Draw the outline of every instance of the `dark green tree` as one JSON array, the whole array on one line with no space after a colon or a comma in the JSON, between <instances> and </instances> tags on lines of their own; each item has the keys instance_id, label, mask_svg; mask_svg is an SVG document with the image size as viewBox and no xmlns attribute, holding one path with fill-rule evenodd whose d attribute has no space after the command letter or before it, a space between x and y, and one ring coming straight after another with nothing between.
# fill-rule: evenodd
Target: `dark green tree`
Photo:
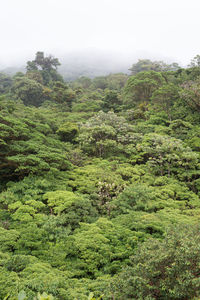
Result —
<instances>
[{"instance_id":1,"label":"dark green tree","mask_svg":"<svg viewBox=\"0 0 200 300\"><path fill-rule=\"evenodd\" d=\"M169 84L165 84L154 91L152 95L151 99L154 109L162 111L164 110L167 114L170 121L171 120L172 110L174 104L179 97L179 92L180 88L175 85L176 84L170 83Z\"/></svg>"},{"instance_id":2,"label":"dark green tree","mask_svg":"<svg viewBox=\"0 0 200 300\"><path fill-rule=\"evenodd\" d=\"M0 94L2 94L7 93L10 89L12 85L12 78L9 76L3 73L0 73Z\"/></svg>"},{"instance_id":3,"label":"dark green tree","mask_svg":"<svg viewBox=\"0 0 200 300\"><path fill-rule=\"evenodd\" d=\"M158 72L165 71L175 71L180 68L178 64L177 63L167 64L165 62L161 61L152 61L149 59L139 59L137 63L133 64L131 68L129 70L131 71L132 75L134 75L140 72L147 71L154 71Z\"/></svg>"},{"instance_id":4,"label":"dark green tree","mask_svg":"<svg viewBox=\"0 0 200 300\"><path fill-rule=\"evenodd\" d=\"M114 90L106 90L105 97L104 96L103 101L102 108L104 112L108 112L110 110L114 110L112 111L117 112L119 109L119 105L123 103L122 102L121 100L118 92Z\"/></svg>"},{"instance_id":5,"label":"dark green tree","mask_svg":"<svg viewBox=\"0 0 200 300\"><path fill-rule=\"evenodd\" d=\"M36 54L35 58L33 61L29 61L28 60L26 70L27 68L27 72L34 71L38 71L41 73L43 80L44 84L47 85L52 81L59 81L57 80L63 81L62 76L57 73L57 68L60 64L60 63L57 58L55 58L51 55L45 57L43 52L38 51Z\"/></svg>"},{"instance_id":6,"label":"dark green tree","mask_svg":"<svg viewBox=\"0 0 200 300\"><path fill-rule=\"evenodd\" d=\"M21 99L25 105L27 105L40 106L45 99L43 92L43 85L40 83L32 79L30 79L26 76L22 76L24 77L16 77L12 90L14 94L17 99Z\"/></svg>"},{"instance_id":7,"label":"dark green tree","mask_svg":"<svg viewBox=\"0 0 200 300\"><path fill-rule=\"evenodd\" d=\"M161 87L165 82L164 78L160 72L151 71L141 72L135 75L130 77L127 82L124 89L125 100L123 101L129 106L133 106L134 104L141 103L148 103L154 91Z\"/></svg>"},{"instance_id":8,"label":"dark green tree","mask_svg":"<svg viewBox=\"0 0 200 300\"><path fill-rule=\"evenodd\" d=\"M52 88L52 99L58 103L62 104L66 104L71 110L72 104L73 100L74 101L76 97L76 93L66 84L60 81L55 81Z\"/></svg>"},{"instance_id":9,"label":"dark green tree","mask_svg":"<svg viewBox=\"0 0 200 300\"><path fill-rule=\"evenodd\" d=\"M199 226L182 226L170 230L163 241L156 240L151 239L139 247L132 259L131 267L126 268L115 282L113 287L114 293L116 299L161 299L165 300L180 299L194 299L200 297L199 267L200 259L200 251L199 247L200 241Z\"/></svg>"}]
</instances>

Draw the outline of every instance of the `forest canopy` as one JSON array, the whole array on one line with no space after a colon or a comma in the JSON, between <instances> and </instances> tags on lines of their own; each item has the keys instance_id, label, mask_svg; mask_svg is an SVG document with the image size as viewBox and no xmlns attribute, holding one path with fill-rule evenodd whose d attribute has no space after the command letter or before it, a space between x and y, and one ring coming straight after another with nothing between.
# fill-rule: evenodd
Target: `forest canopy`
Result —
<instances>
[{"instance_id":1,"label":"forest canopy","mask_svg":"<svg viewBox=\"0 0 200 300\"><path fill-rule=\"evenodd\" d=\"M40 50L32 61L27 61L26 73L18 72L13 77L1 72L0 77L0 242L0 299L9 300L20 299L24 300L43 299L65 300L69 299L92 300L103 299L107 300L142 299L198 299L200 295L200 248L199 234L200 204L200 62L198 54L187 68L181 68L177 63L169 64L161 61L141 60L131 66L131 75L120 73L90 78L83 76L67 83L58 72L59 60L51 55L47 56Z\"/></svg>"}]
</instances>

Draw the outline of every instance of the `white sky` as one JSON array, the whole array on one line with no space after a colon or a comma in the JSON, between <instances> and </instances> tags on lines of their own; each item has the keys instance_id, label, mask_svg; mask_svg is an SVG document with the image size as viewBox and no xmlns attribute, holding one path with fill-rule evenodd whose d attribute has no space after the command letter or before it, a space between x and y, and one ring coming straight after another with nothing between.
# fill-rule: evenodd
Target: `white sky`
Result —
<instances>
[{"instance_id":1,"label":"white sky","mask_svg":"<svg viewBox=\"0 0 200 300\"><path fill-rule=\"evenodd\" d=\"M159 57L170 59L186 65L196 54L200 54L200 40L199 36L200 24L200 0L0 0L0 63L6 63L10 64L17 60L25 61L29 58L34 58L36 51L43 51L46 53L55 55L75 50L83 50L92 49L108 51L125 56L132 56L138 58Z\"/></svg>"}]
</instances>

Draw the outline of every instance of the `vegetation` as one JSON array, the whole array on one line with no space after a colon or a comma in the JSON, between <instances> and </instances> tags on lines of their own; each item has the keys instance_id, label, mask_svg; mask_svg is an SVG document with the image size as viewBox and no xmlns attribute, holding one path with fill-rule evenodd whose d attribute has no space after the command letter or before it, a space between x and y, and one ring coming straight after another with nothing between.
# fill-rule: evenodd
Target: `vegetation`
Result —
<instances>
[{"instance_id":1,"label":"vegetation","mask_svg":"<svg viewBox=\"0 0 200 300\"><path fill-rule=\"evenodd\" d=\"M43 300L47 299L64 300L70 299L91 300L103 299L107 300L134 299L198 299L200 295L200 237L199 221L200 217L200 115L200 69L199 56L194 57L187 69L181 69L177 64L167 65L163 62L152 62L148 60L141 60L131 67L132 75L114 74L93 78L82 77L72 82L65 82L57 71L58 59L51 56L45 57L44 52L37 52L35 60L27 62L27 73L18 73L11 77L0 73L0 177L0 299L9 300Z\"/></svg>"}]
</instances>

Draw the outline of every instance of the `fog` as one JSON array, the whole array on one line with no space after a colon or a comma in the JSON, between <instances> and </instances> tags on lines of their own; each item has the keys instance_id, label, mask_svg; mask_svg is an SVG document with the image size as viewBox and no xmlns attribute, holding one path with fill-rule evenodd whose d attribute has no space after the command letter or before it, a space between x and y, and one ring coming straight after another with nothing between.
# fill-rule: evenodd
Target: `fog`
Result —
<instances>
[{"instance_id":1,"label":"fog","mask_svg":"<svg viewBox=\"0 0 200 300\"><path fill-rule=\"evenodd\" d=\"M187 65L194 56L200 53L200 41L199 36L200 20L199 15L200 1L196 0L121 0L31 0L1 0L0 21L1 34L0 61L0 67L24 66L27 60L33 59L36 51L44 51L47 55L52 54L59 58L64 65L70 64L86 66L90 67L97 65L100 69L105 68L115 70L125 70L140 58L161 59L167 62L175 61L182 65Z\"/></svg>"}]
</instances>

